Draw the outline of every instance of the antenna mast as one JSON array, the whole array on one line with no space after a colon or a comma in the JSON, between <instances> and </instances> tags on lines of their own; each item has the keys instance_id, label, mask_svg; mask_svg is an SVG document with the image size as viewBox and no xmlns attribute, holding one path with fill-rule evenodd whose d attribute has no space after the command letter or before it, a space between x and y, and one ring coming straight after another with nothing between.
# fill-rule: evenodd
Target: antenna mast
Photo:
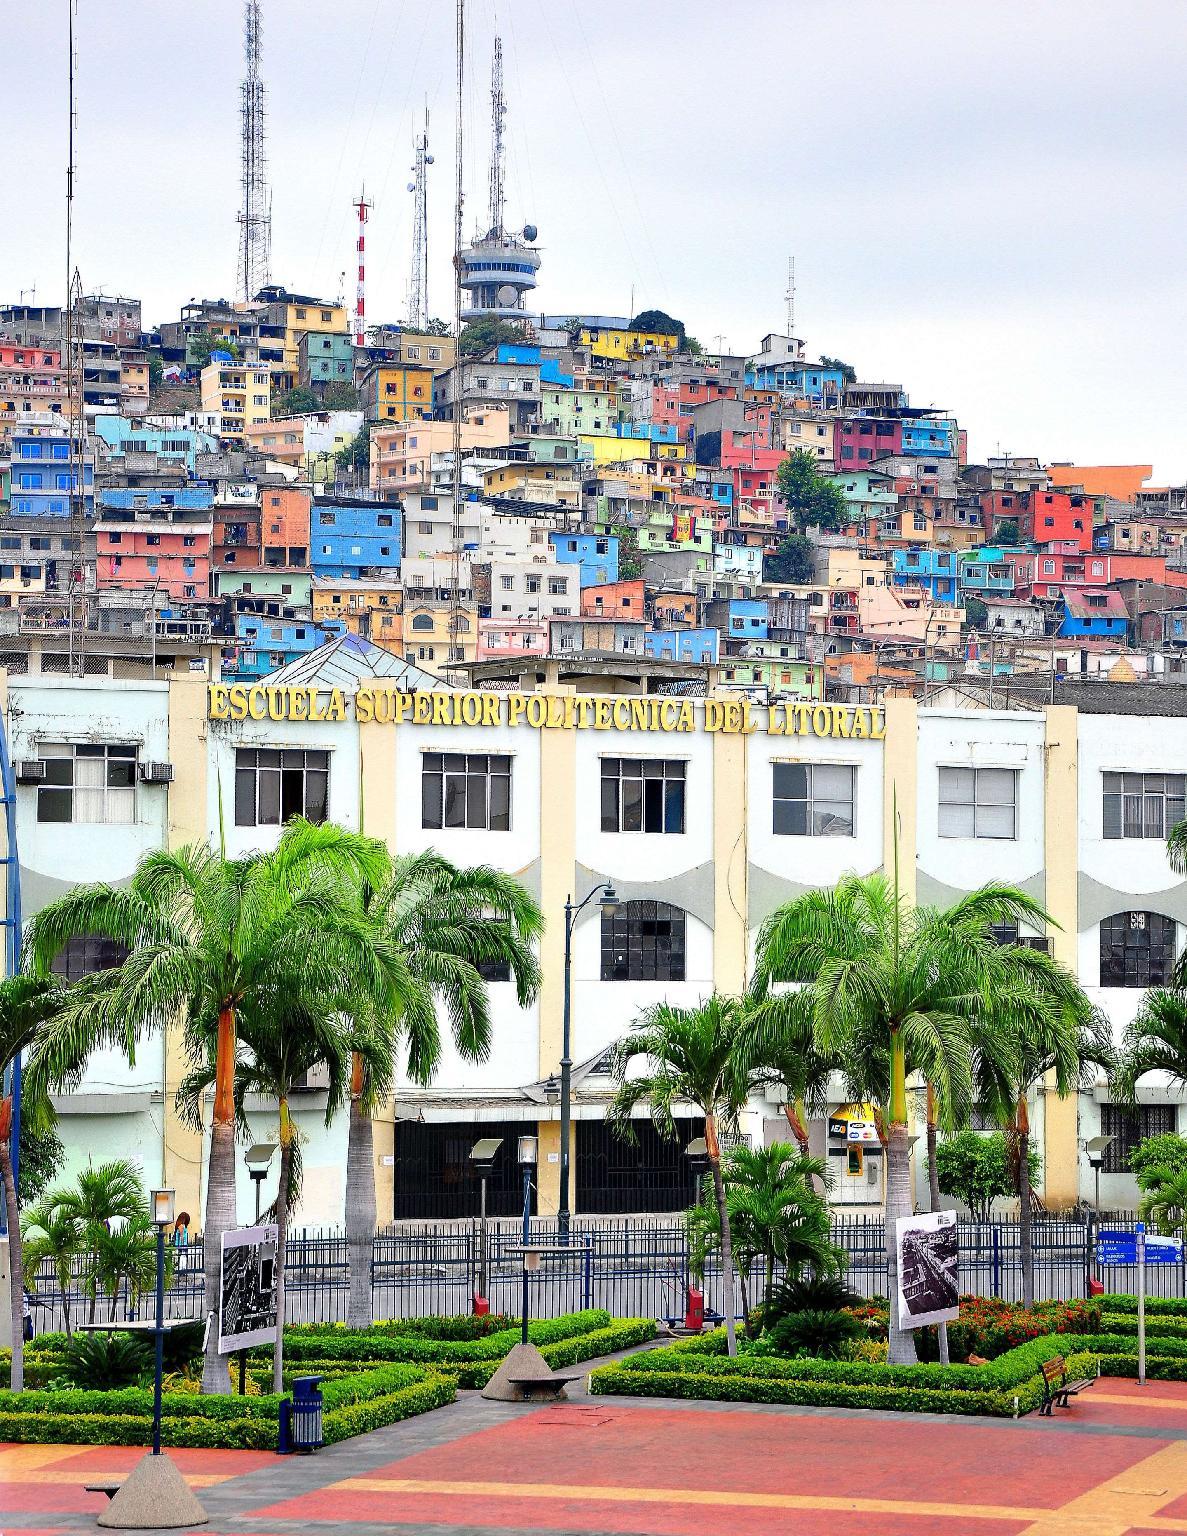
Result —
<instances>
[{"instance_id":1,"label":"antenna mast","mask_svg":"<svg viewBox=\"0 0 1187 1536\"><path fill-rule=\"evenodd\" d=\"M489 182L489 227L491 235L502 236L505 193L505 161L504 124L507 111L503 88L502 39L496 35L494 42L491 89L492 131L492 149Z\"/></svg>"},{"instance_id":2,"label":"antenna mast","mask_svg":"<svg viewBox=\"0 0 1187 1536\"><path fill-rule=\"evenodd\" d=\"M268 189L265 144L266 105L264 84L260 76L261 16L259 0L244 0L244 48L246 72L241 88L242 145L241 150L242 207L238 215L240 230L238 285L243 299L249 301L268 283L270 275L271 205Z\"/></svg>"},{"instance_id":3,"label":"antenna mast","mask_svg":"<svg viewBox=\"0 0 1187 1536\"><path fill-rule=\"evenodd\" d=\"M433 163L433 157L428 151L429 110L425 105L423 132L414 139L414 180L408 187L414 198L412 256L407 309L409 326L413 329L422 329L429 319L428 290L427 170Z\"/></svg>"},{"instance_id":4,"label":"antenna mast","mask_svg":"<svg viewBox=\"0 0 1187 1536\"><path fill-rule=\"evenodd\" d=\"M365 228L369 210L373 205L365 200L365 189L353 206L358 216L357 257L357 276L354 341L356 346L361 347L365 346Z\"/></svg>"},{"instance_id":5,"label":"antenna mast","mask_svg":"<svg viewBox=\"0 0 1187 1536\"><path fill-rule=\"evenodd\" d=\"M795 287L795 259L792 255L788 261L788 285L785 293L785 297L787 306L786 317L787 334L790 338L794 335Z\"/></svg>"},{"instance_id":6,"label":"antenna mast","mask_svg":"<svg viewBox=\"0 0 1187 1536\"><path fill-rule=\"evenodd\" d=\"M76 151L77 98L76 93L77 54L75 40L77 0L67 0L68 18L68 160L66 184L66 298L63 316L63 362L66 368L69 469L70 548L67 579L69 675L84 676L86 623L84 447L85 443L85 419L83 411L81 339L76 333L82 282L73 265L73 234L72 223Z\"/></svg>"},{"instance_id":7,"label":"antenna mast","mask_svg":"<svg viewBox=\"0 0 1187 1536\"><path fill-rule=\"evenodd\" d=\"M464 76L465 0L456 0L456 74L455 167L456 191L454 229L454 310L456 349L453 372L452 429L452 513L451 583L449 623L449 661L459 660L457 653L461 619L460 578L462 542L461 483L461 418L463 406L463 364L460 348L462 293L463 161L463 98Z\"/></svg>"}]
</instances>

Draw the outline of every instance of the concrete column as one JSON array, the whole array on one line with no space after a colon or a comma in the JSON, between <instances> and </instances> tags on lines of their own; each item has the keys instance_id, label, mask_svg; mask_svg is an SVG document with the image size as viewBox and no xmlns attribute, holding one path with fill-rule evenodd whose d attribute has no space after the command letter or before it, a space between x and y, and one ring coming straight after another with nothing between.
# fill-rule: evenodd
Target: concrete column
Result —
<instances>
[{"instance_id":1,"label":"concrete column","mask_svg":"<svg viewBox=\"0 0 1187 1536\"><path fill-rule=\"evenodd\" d=\"M540 754L540 900L546 926L540 943L541 981L538 1005L538 1074L542 1079L559 1072L563 1040L564 941L564 908L567 897L584 895L574 890L576 847L576 731L559 728L537 732ZM554 1212L559 1206L559 1162L548 1163L545 1149L559 1152L559 1122L540 1122L540 1162L537 1170L540 1210ZM580 1208L573 1158L570 1154L570 1206L575 1211ZM574 1021L572 1046L575 1059L581 1054ZM559 687L546 692L569 693L574 690Z\"/></svg>"},{"instance_id":2,"label":"concrete column","mask_svg":"<svg viewBox=\"0 0 1187 1536\"><path fill-rule=\"evenodd\" d=\"M916 898L918 771L918 711L914 697L887 698L884 704L885 736L883 744L883 865L887 879L893 879L897 846L900 893L912 904Z\"/></svg>"},{"instance_id":3,"label":"concrete column","mask_svg":"<svg viewBox=\"0 0 1187 1536\"><path fill-rule=\"evenodd\" d=\"M1045 869L1045 906L1054 923L1049 930L1052 955L1076 975L1078 967L1078 712L1073 706L1049 706L1045 711L1044 838ZM1049 1077L1044 1100L1043 1199L1049 1210L1065 1209L1077 1203L1079 1182L1078 1097L1075 1091L1060 1099Z\"/></svg>"},{"instance_id":4,"label":"concrete column","mask_svg":"<svg viewBox=\"0 0 1187 1536\"><path fill-rule=\"evenodd\" d=\"M204 678L175 673L168 682L168 726L169 760L174 766L174 779L168 789L167 839L170 850L207 841L210 834L207 822L208 785L207 692ZM166 1186L175 1188L177 1210L188 1210L196 1226L201 1226L204 1203L204 1156L203 1135L181 1123L175 1108L175 1093L190 1064L184 1045L181 1020L175 1020L166 1026L163 1044L162 1176ZM223 816L233 817L234 783L223 786Z\"/></svg>"},{"instance_id":5,"label":"concrete column","mask_svg":"<svg viewBox=\"0 0 1187 1536\"><path fill-rule=\"evenodd\" d=\"M372 721L359 724L359 796L358 819L361 830L385 843L392 854L396 853L397 757L397 726ZM394 1102L388 1102L372 1120L375 1165L376 1201L378 1220L381 1226L393 1218L395 1189L395 1141Z\"/></svg>"},{"instance_id":6,"label":"concrete column","mask_svg":"<svg viewBox=\"0 0 1187 1536\"><path fill-rule=\"evenodd\" d=\"M713 834L714 890L713 974L715 991L738 996L746 990L748 972L748 811L747 736L719 732L713 735Z\"/></svg>"}]
</instances>

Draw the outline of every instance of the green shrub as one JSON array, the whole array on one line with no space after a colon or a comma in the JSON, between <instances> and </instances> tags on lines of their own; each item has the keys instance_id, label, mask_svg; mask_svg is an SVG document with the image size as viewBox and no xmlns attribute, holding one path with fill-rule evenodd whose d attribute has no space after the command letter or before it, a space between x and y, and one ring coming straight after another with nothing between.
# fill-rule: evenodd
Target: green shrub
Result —
<instances>
[{"instance_id":1,"label":"green shrub","mask_svg":"<svg viewBox=\"0 0 1187 1536\"><path fill-rule=\"evenodd\" d=\"M787 1356L807 1355L822 1359L836 1359L843 1345L860 1336L863 1331L862 1325L850 1311L839 1310L804 1310L786 1314L767 1331L764 1341L774 1353Z\"/></svg>"},{"instance_id":2,"label":"green shrub","mask_svg":"<svg viewBox=\"0 0 1187 1536\"><path fill-rule=\"evenodd\" d=\"M142 1341L126 1334L86 1333L72 1339L61 1354L61 1372L72 1385L84 1389L113 1390L134 1385L145 1376L151 1365L150 1352Z\"/></svg>"},{"instance_id":3,"label":"green shrub","mask_svg":"<svg viewBox=\"0 0 1187 1536\"><path fill-rule=\"evenodd\" d=\"M807 1275L801 1278L789 1277L773 1288L766 1312L767 1321L770 1326L790 1314L809 1312L830 1312L862 1306L863 1299L847 1285L841 1277L830 1275Z\"/></svg>"}]
</instances>

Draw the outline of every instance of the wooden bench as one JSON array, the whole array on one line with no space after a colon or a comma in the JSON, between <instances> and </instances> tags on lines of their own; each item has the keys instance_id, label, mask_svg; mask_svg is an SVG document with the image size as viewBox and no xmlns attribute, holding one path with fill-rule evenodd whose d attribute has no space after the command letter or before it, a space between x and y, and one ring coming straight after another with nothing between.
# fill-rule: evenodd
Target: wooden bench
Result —
<instances>
[{"instance_id":1,"label":"wooden bench","mask_svg":"<svg viewBox=\"0 0 1187 1536\"><path fill-rule=\"evenodd\" d=\"M110 1478L108 1479L101 1479L85 1485L85 1490L89 1493L104 1493L110 1501L122 1486L122 1478Z\"/></svg>"},{"instance_id":2,"label":"wooden bench","mask_svg":"<svg viewBox=\"0 0 1187 1536\"><path fill-rule=\"evenodd\" d=\"M1066 1362L1062 1356L1057 1356L1041 1364L1044 1392L1044 1398L1039 1415L1052 1416L1053 1406L1070 1407L1068 1399L1095 1384L1095 1378L1086 1378L1074 1381L1068 1381Z\"/></svg>"},{"instance_id":3,"label":"wooden bench","mask_svg":"<svg viewBox=\"0 0 1187 1536\"><path fill-rule=\"evenodd\" d=\"M525 1399L529 1399L537 1393L550 1396L559 1396L569 1382L584 1379L580 1374L553 1374L548 1376L514 1377L509 1378L511 1385L517 1388Z\"/></svg>"}]
</instances>

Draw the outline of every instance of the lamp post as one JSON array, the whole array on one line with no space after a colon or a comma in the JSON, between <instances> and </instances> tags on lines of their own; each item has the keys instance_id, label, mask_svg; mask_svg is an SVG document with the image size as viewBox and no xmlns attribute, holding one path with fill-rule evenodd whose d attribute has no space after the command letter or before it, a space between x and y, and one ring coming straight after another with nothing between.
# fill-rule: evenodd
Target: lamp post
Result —
<instances>
[{"instance_id":1,"label":"lamp post","mask_svg":"<svg viewBox=\"0 0 1187 1536\"><path fill-rule=\"evenodd\" d=\"M1094 1206L1095 1220L1099 1223L1101 1213L1099 1180L1105 1152L1114 1139L1112 1135L1102 1134L1085 1140L1085 1151L1090 1165L1094 1172L1095 1191L1094 1196Z\"/></svg>"},{"instance_id":2,"label":"lamp post","mask_svg":"<svg viewBox=\"0 0 1187 1536\"><path fill-rule=\"evenodd\" d=\"M489 1240L487 1210L487 1181L492 1170L494 1160L502 1144L502 1138L481 1138L472 1148L469 1155L472 1166L479 1175L481 1183L480 1210L480 1238L478 1282L477 1295L488 1298L488 1266Z\"/></svg>"},{"instance_id":3,"label":"lamp post","mask_svg":"<svg viewBox=\"0 0 1187 1536\"><path fill-rule=\"evenodd\" d=\"M259 1225L261 1214L261 1189L263 1181L267 1175L272 1159L277 1149L277 1143L256 1143L249 1147L245 1154L245 1162L254 1186L254 1210L255 1224Z\"/></svg>"},{"instance_id":4,"label":"lamp post","mask_svg":"<svg viewBox=\"0 0 1187 1536\"><path fill-rule=\"evenodd\" d=\"M565 902L565 917L562 1057L560 1064L560 1178L558 1212L558 1230L560 1243L568 1244L570 1220L570 1158L569 1153L571 1105L571 945L573 924L577 916L595 896L599 896L603 917L613 917L619 904L617 894L612 883L607 881L594 887L578 905L574 906L570 896Z\"/></svg>"},{"instance_id":5,"label":"lamp post","mask_svg":"<svg viewBox=\"0 0 1187 1536\"><path fill-rule=\"evenodd\" d=\"M530 1240L531 1188L532 1172L538 1161L538 1144L536 1136L524 1135L518 1138L518 1159L523 1175L523 1235L522 1308L521 1341L525 1346L528 1342L529 1304L529 1286L528 1249Z\"/></svg>"},{"instance_id":6,"label":"lamp post","mask_svg":"<svg viewBox=\"0 0 1187 1536\"><path fill-rule=\"evenodd\" d=\"M156 1275L156 1299L153 1435L152 1455L161 1456L164 1313L165 1228L173 1224L175 1215L175 1190L166 1188L153 1190L151 1196L152 1218L157 1230Z\"/></svg>"}]
</instances>

